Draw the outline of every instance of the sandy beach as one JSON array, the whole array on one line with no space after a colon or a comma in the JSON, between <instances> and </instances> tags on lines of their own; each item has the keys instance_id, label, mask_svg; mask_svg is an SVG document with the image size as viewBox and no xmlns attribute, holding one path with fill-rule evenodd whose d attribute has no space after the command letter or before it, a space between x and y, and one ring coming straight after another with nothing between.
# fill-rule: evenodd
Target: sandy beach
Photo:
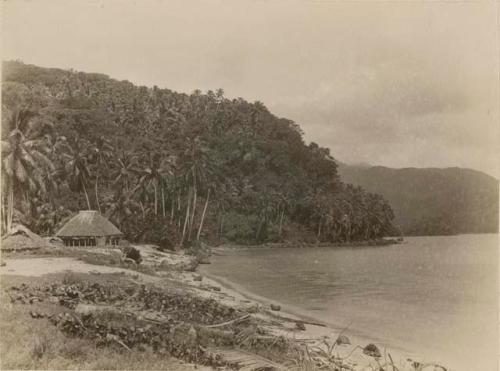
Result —
<instances>
[{"instance_id":1,"label":"sandy beach","mask_svg":"<svg viewBox=\"0 0 500 371\"><path fill-rule=\"evenodd\" d=\"M189 261L193 258L186 255L161 252L150 245L137 245L143 256L142 273L132 267L116 266L105 262L104 256L111 257L115 252L111 250L105 252L79 249L59 251L67 256L20 255L9 256L4 260L7 265L0 267L0 278L25 277L30 280L36 278L42 281L52 281L69 273L87 275L99 280L99 276L123 277L124 282L131 281L140 286L149 285L191 295L202 299L214 300L221 305L249 315L269 336L286 339L308 349L325 349L334 344L336 345L328 351L351 370L369 370L380 364L393 364L400 370L416 370L412 363L416 361L423 366L425 360L395 347L387 348L376 338L357 334L350 330L349 325L345 325L322 321L306 310L255 294L243 286L227 279L210 273L206 264L199 265L195 272L186 271L179 267L190 267ZM375 358L364 351L369 344L374 344L380 351L380 358ZM57 249L50 251L52 255L56 254ZM342 336L343 342L335 344ZM102 264L94 264L97 260Z\"/></svg>"}]
</instances>

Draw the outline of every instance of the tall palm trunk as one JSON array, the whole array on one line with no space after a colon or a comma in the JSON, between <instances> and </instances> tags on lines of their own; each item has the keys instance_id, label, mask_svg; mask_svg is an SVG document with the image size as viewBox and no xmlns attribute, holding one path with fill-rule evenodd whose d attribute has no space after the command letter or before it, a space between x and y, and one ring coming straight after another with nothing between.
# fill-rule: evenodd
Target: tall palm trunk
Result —
<instances>
[{"instance_id":1,"label":"tall palm trunk","mask_svg":"<svg viewBox=\"0 0 500 371\"><path fill-rule=\"evenodd\" d=\"M89 199L88 193L86 189L85 183L82 177L80 177L81 183L83 187L84 193L86 198L88 209L89 210L91 210L91 207Z\"/></svg>"},{"instance_id":2,"label":"tall palm trunk","mask_svg":"<svg viewBox=\"0 0 500 371\"><path fill-rule=\"evenodd\" d=\"M6 233L7 231L7 217L5 207L5 199L6 198L2 197L1 202L2 202L1 207L1 217L2 227L1 231L2 235Z\"/></svg>"},{"instance_id":3,"label":"tall palm trunk","mask_svg":"<svg viewBox=\"0 0 500 371\"><path fill-rule=\"evenodd\" d=\"M190 212L191 195L191 191L188 195L188 201L186 209L186 213L184 223L182 235L179 248L183 246L186 234L187 226L189 218Z\"/></svg>"},{"instance_id":4,"label":"tall palm trunk","mask_svg":"<svg viewBox=\"0 0 500 371\"><path fill-rule=\"evenodd\" d=\"M96 177L95 186L95 195L98 208L99 212L100 213L101 213L100 202L99 204L98 189L98 180L99 176L97 173Z\"/></svg>"},{"instance_id":5,"label":"tall palm trunk","mask_svg":"<svg viewBox=\"0 0 500 371\"><path fill-rule=\"evenodd\" d=\"M197 234L197 240L199 241L204 221L205 216L209 201L210 193L210 189L208 189L207 196L201 219Z\"/></svg>"},{"instance_id":6,"label":"tall palm trunk","mask_svg":"<svg viewBox=\"0 0 500 371\"><path fill-rule=\"evenodd\" d=\"M220 238L222 238L224 234L224 214L221 215L220 232Z\"/></svg>"},{"instance_id":7,"label":"tall palm trunk","mask_svg":"<svg viewBox=\"0 0 500 371\"><path fill-rule=\"evenodd\" d=\"M189 240L190 242L191 238L192 230L193 228L195 215L197 202L197 191L196 182L194 185L193 201L192 208L192 213L189 225L188 241Z\"/></svg>"},{"instance_id":8,"label":"tall palm trunk","mask_svg":"<svg viewBox=\"0 0 500 371\"><path fill-rule=\"evenodd\" d=\"M170 198L171 203L170 218L170 222L173 223L174 213L174 204L175 200L173 196L175 195L171 195Z\"/></svg>"},{"instance_id":9,"label":"tall palm trunk","mask_svg":"<svg viewBox=\"0 0 500 371\"><path fill-rule=\"evenodd\" d=\"M219 234L219 238L222 238L223 234L224 215L224 209L222 206L220 214L220 223Z\"/></svg>"},{"instance_id":10,"label":"tall palm trunk","mask_svg":"<svg viewBox=\"0 0 500 371\"><path fill-rule=\"evenodd\" d=\"M154 201L155 215L157 215L158 208L157 205L157 186L154 182L153 184L154 192Z\"/></svg>"},{"instance_id":11,"label":"tall palm trunk","mask_svg":"<svg viewBox=\"0 0 500 371\"><path fill-rule=\"evenodd\" d=\"M14 186L13 181L10 181L9 184L8 198L7 205L7 233L11 231L13 218L14 204Z\"/></svg>"},{"instance_id":12,"label":"tall palm trunk","mask_svg":"<svg viewBox=\"0 0 500 371\"><path fill-rule=\"evenodd\" d=\"M139 202L142 212L143 216L143 218L145 221L146 217L144 205L142 201Z\"/></svg>"},{"instance_id":13,"label":"tall palm trunk","mask_svg":"<svg viewBox=\"0 0 500 371\"><path fill-rule=\"evenodd\" d=\"M264 211L260 222L256 233L255 240L258 241L259 239L262 228L263 227L267 217L266 212Z\"/></svg>"},{"instance_id":14,"label":"tall palm trunk","mask_svg":"<svg viewBox=\"0 0 500 371\"><path fill-rule=\"evenodd\" d=\"M181 191L179 190L177 194L177 206L178 224L178 231L180 231L181 225L181 196L180 198Z\"/></svg>"},{"instance_id":15,"label":"tall palm trunk","mask_svg":"<svg viewBox=\"0 0 500 371\"><path fill-rule=\"evenodd\" d=\"M162 204L162 214L164 219L166 215L165 208L165 202L164 191L164 187L162 183L161 188Z\"/></svg>"},{"instance_id":16,"label":"tall palm trunk","mask_svg":"<svg viewBox=\"0 0 500 371\"><path fill-rule=\"evenodd\" d=\"M284 216L285 209L284 206L281 212L281 214L279 226L279 235L281 238L282 232L282 228Z\"/></svg>"}]
</instances>

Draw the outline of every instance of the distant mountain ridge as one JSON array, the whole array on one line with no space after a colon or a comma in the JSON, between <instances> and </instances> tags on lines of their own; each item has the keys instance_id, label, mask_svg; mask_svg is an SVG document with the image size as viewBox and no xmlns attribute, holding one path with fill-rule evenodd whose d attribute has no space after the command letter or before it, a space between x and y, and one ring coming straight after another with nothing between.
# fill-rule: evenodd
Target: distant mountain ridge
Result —
<instances>
[{"instance_id":1,"label":"distant mountain ridge","mask_svg":"<svg viewBox=\"0 0 500 371\"><path fill-rule=\"evenodd\" d=\"M341 177L346 182L361 186L368 191L380 194L390 202L396 217L395 221L405 235L439 235L467 233L498 233L499 193L499 183L497 179L482 172L470 169L454 167L448 168L404 168L398 169L379 166L351 165L339 163L338 170Z\"/></svg>"}]
</instances>

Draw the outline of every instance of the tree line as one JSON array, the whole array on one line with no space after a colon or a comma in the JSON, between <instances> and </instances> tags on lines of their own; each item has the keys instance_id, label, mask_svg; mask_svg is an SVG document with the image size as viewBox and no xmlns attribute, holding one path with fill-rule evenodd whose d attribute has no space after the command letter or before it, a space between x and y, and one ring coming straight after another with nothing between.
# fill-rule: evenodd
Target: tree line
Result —
<instances>
[{"instance_id":1,"label":"tree line","mask_svg":"<svg viewBox=\"0 0 500 371\"><path fill-rule=\"evenodd\" d=\"M38 233L51 235L78 209L96 209L113 221L130 240L155 242L167 247L186 246L200 239L215 243L223 241L252 244L272 241L337 242L374 239L393 233L391 208L381 196L342 182L337 173L337 165L329 150L314 143L305 144L300 127L293 121L275 116L260 102L251 103L241 98L227 99L222 90L184 94L158 88L138 87L127 81L117 81L104 75L43 68L16 61L3 62L2 109L2 230L7 232L14 221L23 222Z\"/></svg>"}]
</instances>

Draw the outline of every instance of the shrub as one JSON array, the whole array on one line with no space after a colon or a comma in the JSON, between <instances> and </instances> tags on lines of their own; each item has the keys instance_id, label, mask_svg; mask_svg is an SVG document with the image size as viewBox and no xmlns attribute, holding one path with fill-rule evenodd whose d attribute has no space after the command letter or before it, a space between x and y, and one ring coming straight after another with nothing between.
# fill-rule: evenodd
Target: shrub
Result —
<instances>
[{"instance_id":1,"label":"shrub","mask_svg":"<svg viewBox=\"0 0 500 371\"><path fill-rule=\"evenodd\" d=\"M139 250L131 246L125 246L123 250L126 259L127 258L133 260L136 264L140 264L142 260L142 258Z\"/></svg>"}]
</instances>

